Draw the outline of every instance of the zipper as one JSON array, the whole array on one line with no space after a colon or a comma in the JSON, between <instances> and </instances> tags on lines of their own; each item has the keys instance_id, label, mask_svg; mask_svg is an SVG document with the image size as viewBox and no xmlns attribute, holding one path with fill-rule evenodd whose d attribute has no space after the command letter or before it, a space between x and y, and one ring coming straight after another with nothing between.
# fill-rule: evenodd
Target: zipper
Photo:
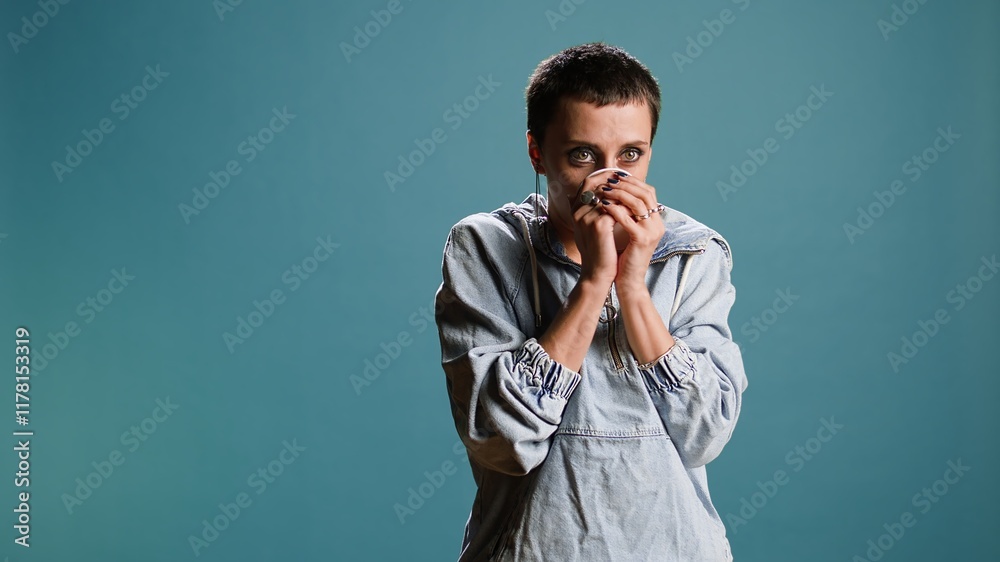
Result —
<instances>
[{"instance_id":1,"label":"zipper","mask_svg":"<svg viewBox=\"0 0 1000 562\"><path fill-rule=\"evenodd\" d=\"M614 285L613 283L605 300L604 307L608 320L599 319L600 322L608 324L608 342L616 370L620 371L625 367L615 337L615 325L618 314L618 310L614 305L613 299ZM666 261L671 257L678 254L688 254L695 255L705 253L705 248L694 250L677 250L670 252L659 258L650 261L649 265ZM564 260L555 255L555 252L549 247L551 257L557 261L564 263L573 267L579 272L581 269L581 265L569 260ZM548 239L547 235L542 237L547 243ZM548 223L543 223L544 228L548 226Z\"/></svg>"},{"instance_id":2,"label":"zipper","mask_svg":"<svg viewBox=\"0 0 1000 562\"><path fill-rule=\"evenodd\" d=\"M673 251L659 258L650 261L649 263L650 265L661 262L665 261L671 257L678 254L685 254L696 255L705 253L705 248L694 250L679 250Z\"/></svg>"},{"instance_id":3,"label":"zipper","mask_svg":"<svg viewBox=\"0 0 1000 562\"><path fill-rule=\"evenodd\" d=\"M608 340L609 346L615 366L616 370L622 370L624 367L615 337L615 327L618 311L613 302L612 294L614 289L613 283L606 298L604 306L607 318L600 320L608 324Z\"/></svg>"},{"instance_id":4,"label":"zipper","mask_svg":"<svg viewBox=\"0 0 1000 562\"><path fill-rule=\"evenodd\" d=\"M607 316L607 320L600 320L608 324L608 342L609 346L616 370L620 371L625 368L615 336L615 327L618 314L618 310L614 305L613 299L614 285L613 283L605 301L604 308ZM705 248L695 250L679 250L671 252L659 258L650 261L650 265L662 262L677 254L688 254L695 255L705 253Z\"/></svg>"}]
</instances>

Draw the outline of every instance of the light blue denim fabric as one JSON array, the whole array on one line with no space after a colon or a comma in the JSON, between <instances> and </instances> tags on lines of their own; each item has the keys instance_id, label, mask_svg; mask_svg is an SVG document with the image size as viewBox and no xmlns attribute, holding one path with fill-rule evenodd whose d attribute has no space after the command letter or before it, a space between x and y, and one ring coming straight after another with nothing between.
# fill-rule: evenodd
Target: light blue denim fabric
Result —
<instances>
[{"instance_id":1,"label":"light blue denim fabric","mask_svg":"<svg viewBox=\"0 0 1000 562\"><path fill-rule=\"evenodd\" d=\"M683 213L669 208L663 218L667 230L651 260L646 281L654 301L677 344L650 369L640 370L630 350L621 317L605 309L579 373L552 360L537 342L579 279L580 267L570 260L546 218L546 199L532 194L520 204L509 203L492 212L470 215L451 228L443 253L443 281L436 294L436 315L451 410L478 488L465 530L459 561L728 562L732 559L724 525L710 500L705 465L717 457L734 432L747 382L740 350L732 339L727 317L735 299L730 248L723 236ZM677 312L670 316L684 262L688 268ZM535 287L541 322L536 327ZM617 310L618 300L613 287L609 298ZM537 201L541 217L533 216Z\"/></svg>"}]
</instances>

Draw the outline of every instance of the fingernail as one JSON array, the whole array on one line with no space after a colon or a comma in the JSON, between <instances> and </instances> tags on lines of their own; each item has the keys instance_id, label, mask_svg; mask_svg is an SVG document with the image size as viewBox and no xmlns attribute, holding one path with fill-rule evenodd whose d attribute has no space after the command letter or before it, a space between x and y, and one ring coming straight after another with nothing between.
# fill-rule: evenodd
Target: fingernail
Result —
<instances>
[{"instance_id":1,"label":"fingernail","mask_svg":"<svg viewBox=\"0 0 1000 562\"><path fill-rule=\"evenodd\" d=\"M603 189L601 190L607 191L611 191L614 189L611 187L606 186L601 188Z\"/></svg>"},{"instance_id":2,"label":"fingernail","mask_svg":"<svg viewBox=\"0 0 1000 562\"><path fill-rule=\"evenodd\" d=\"M610 203L607 199L603 199L601 200L604 205L610 205Z\"/></svg>"},{"instance_id":3,"label":"fingernail","mask_svg":"<svg viewBox=\"0 0 1000 562\"><path fill-rule=\"evenodd\" d=\"M629 175L629 174L623 171L615 171L615 174L619 175L621 177L625 177Z\"/></svg>"},{"instance_id":4,"label":"fingernail","mask_svg":"<svg viewBox=\"0 0 1000 562\"><path fill-rule=\"evenodd\" d=\"M607 180L609 184L610 183L615 184L620 182L620 180L612 177Z\"/></svg>"}]
</instances>

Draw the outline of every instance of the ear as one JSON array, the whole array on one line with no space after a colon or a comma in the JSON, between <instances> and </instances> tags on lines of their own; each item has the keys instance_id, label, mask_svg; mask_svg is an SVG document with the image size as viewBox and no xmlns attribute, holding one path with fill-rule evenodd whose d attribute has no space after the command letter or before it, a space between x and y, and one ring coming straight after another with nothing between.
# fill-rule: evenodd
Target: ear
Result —
<instances>
[{"instance_id":1,"label":"ear","mask_svg":"<svg viewBox=\"0 0 1000 562\"><path fill-rule=\"evenodd\" d=\"M535 171L540 174L545 175L545 169L541 162L541 152L537 140L529 129L526 133L527 146L529 158Z\"/></svg>"}]
</instances>

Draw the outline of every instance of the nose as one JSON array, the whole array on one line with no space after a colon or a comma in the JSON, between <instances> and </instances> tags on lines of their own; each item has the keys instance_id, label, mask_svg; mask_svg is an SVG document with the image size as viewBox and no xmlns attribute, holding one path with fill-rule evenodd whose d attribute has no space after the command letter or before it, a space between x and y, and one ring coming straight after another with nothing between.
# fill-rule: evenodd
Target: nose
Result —
<instances>
[{"instance_id":1,"label":"nose","mask_svg":"<svg viewBox=\"0 0 1000 562\"><path fill-rule=\"evenodd\" d=\"M601 167L606 168L612 168L617 167L617 162L615 157L610 156L606 158Z\"/></svg>"}]
</instances>

